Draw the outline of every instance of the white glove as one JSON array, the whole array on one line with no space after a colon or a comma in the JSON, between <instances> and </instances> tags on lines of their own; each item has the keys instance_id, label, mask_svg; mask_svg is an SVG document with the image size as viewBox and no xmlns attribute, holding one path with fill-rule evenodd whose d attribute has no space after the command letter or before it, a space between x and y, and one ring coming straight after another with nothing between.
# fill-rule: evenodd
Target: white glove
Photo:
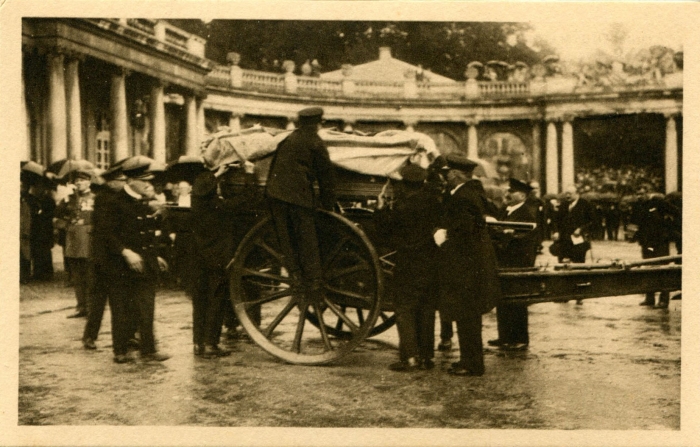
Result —
<instances>
[{"instance_id":1,"label":"white glove","mask_svg":"<svg viewBox=\"0 0 700 447\"><path fill-rule=\"evenodd\" d=\"M488 222L497 222L497 219L494 217L489 215L485 215L485 221Z\"/></svg>"},{"instance_id":2,"label":"white glove","mask_svg":"<svg viewBox=\"0 0 700 447\"><path fill-rule=\"evenodd\" d=\"M446 229L439 229L434 233L433 237L436 244L439 248L447 239L447 234Z\"/></svg>"}]
</instances>

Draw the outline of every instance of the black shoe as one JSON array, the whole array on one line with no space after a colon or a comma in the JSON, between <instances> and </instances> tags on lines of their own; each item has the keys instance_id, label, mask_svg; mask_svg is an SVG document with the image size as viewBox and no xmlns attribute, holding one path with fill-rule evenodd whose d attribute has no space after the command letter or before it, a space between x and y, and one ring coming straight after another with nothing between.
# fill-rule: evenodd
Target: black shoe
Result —
<instances>
[{"instance_id":1,"label":"black shoe","mask_svg":"<svg viewBox=\"0 0 700 447\"><path fill-rule=\"evenodd\" d=\"M655 303L653 301L649 301L645 300L639 303L640 306L645 306L654 307Z\"/></svg>"},{"instance_id":2,"label":"black shoe","mask_svg":"<svg viewBox=\"0 0 700 447\"><path fill-rule=\"evenodd\" d=\"M120 364L122 364L130 362L132 360L126 355L115 355L113 359L114 362Z\"/></svg>"},{"instance_id":3,"label":"black shoe","mask_svg":"<svg viewBox=\"0 0 700 447\"><path fill-rule=\"evenodd\" d=\"M668 309L669 305L669 303L667 302L661 302L661 301L656 305L652 307L655 309Z\"/></svg>"},{"instance_id":4,"label":"black shoe","mask_svg":"<svg viewBox=\"0 0 700 447\"><path fill-rule=\"evenodd\" d=\"M155 361L160 362L168 360L170 356L166 354L158 352L152 352L154 353L145 354L141 354L141 360L146 362Z\"/></svg>"},{"instance_id":5,"label":"black shoe","mask_svg":"<svg viewBox=\"0 0 700 447\"><path fill-rule=\"evenodd\" d=\"M487 343L490 346L500 346L506 343L504 343L504 342L499 339L494 339L492 340L488 340Z\"/></svg>"},{"instance_id":6,"label":"black shoe","mask_svg":"<svg viewBox=\"0 0 700 447\"><path fill-rule=\"evenodd\" d=\"M391 364L389 367L390 370L398 372L410 372L415 371L419 369L419 363L413 356L406 361L401 361Z\"/></svg>"},{"instance_id":7,"label":"black shoe","mask_svg":"<svg viewBox=\"0 0 700 447\"><path fill-rule=\"evenodd\" d=\"M209 359L228 356L231 355L231 351L221 348L216 345L205 345L200 357Z\"/></svg>"},{"instance_id":8,"label":"black shoe","mask_svg":"<svg viewBox=\"0 0 700 447\"><path fill-rule=\"evenodd\" d=\"M85 317L87 316L87 312L83 311L75 311L77 312L66 317L70 319L75 318Z\"/></svg>"},{"instance_id":9,"label":"black shoe","mask_svg":"<svg viewBox=\"0 0 700 447\"><path fill-rule=\"evenodd\" d=\"M91 350L95 350L97 349L95 343L93 339L88 337L83 340L83 345L84 349Z\"/></svg>"},{"instance_id":10,"label":"black shoe","mask_svg":"<svg viewBox=\"0 0 700 447\"><path fill-rule=\"evenodd\" d=\"M420 362L419 368L422 370L430 370L434 369L435 365L434 361L431 359L427 359Z\"/></svg>"},{"instance_id":11,"label":"black shoe","mask_svg":"<svg viewBox=\"0 0 700 447\"><path fill-rule=\"evenodd\" d=\"M448 352L451 351L452 347L452 341L449 339L445 339L441 340L437 347L438 351L444 352Z\"/></svg>"},{"instance_id":12,"label":"black shoe","mask_svg":"<svg viewBox=\"0 0 700 447\"><path fill-rule=\"evenodd\" d=\"M509 344L504 344L500 346L500 349L506 351L524 351L528 349L528 344L522 343L507 343Z\"/></svg>"}]
</instances>

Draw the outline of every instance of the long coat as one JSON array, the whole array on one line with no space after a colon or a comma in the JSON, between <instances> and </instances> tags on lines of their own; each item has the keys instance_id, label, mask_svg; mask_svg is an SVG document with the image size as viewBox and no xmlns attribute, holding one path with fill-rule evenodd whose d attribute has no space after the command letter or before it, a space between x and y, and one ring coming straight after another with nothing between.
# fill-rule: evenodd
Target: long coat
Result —
<instances>
[{"instance_id":1,"label":"long coat","mask_svg":"<svg viewBox=\"0 0 700 447\"><path fill-rule=\"evenodd\" d=\"M511 268L520 267L532 267L535 263L539 238L537 228L526 233L518 234L508 234L502 233L495 236L498 262L499 267ZM537 223L537 218L525 202L524 204L515 210L509 215L504 211L500 218L501 221L510 222L526 222Z\"/></svg>"},{"instance_id":2,"label":"long coat","mask_svg":"<svg viewBox=\"0 0 700 447\"><path fill-rule=\"evenodd\" d=\"M313 208L317 206L314 190L314 182L318 181L321 205L327 209L332 209L335 202L334 189L334 169L331 163L327 148L317 133L316 127L304 126L293 132L279 144L273 158L267 180L266 193L269 197L306 208Z\"/></svg>"},{"instance_id":3,"label":"long coat","mask_svg":"<svg viewBox=\"0 0 700 447\"><path fill-rule=\"evenodd\" d=\"M95 195L91 191L81 195L76 191L68 197L67 201L62 202L56 209L55 216L57 219L57 226L61 229L65 229L66 236L64 256L68 258L90 258L91 234L93 230L92 219Z\"/></svg>"},{"instance_id":4,"label":"long coat","mask_svg":"<svg viewBox=\"0 0 700 447\"><path fill-rule=\"evenodd\" d=\"M581 232L588 241L592 227L595 225L597 219L594 207L585 199L579 198L575 206L569 211L570 202L566 201L562 202L556 215L554 220L555 230L559 232L561 247L562 257L568 257L573 256L578 247L585 247L590 248L589 244L580 244L576 247L570 238L576 229L581 229Z\"/></svg>"},{"instance_id":5,"label":"long coat","mask_svg":"<svg viewBox=\"0 0 700 447\"><path fill-rule=\"evenodd\" d=\"M440 284L440 299L439 308L442 318L449 320L458 320L475 313L483 314L494 308L501 299L501 290L497 270L496 254L484 218L487 200L482 184L477 180L470 180L464 184L452 195L445 196L444 205L444 214L441 226L447 230L447 239L440 248L438 261Z\"/></svg>"}]
</instances>

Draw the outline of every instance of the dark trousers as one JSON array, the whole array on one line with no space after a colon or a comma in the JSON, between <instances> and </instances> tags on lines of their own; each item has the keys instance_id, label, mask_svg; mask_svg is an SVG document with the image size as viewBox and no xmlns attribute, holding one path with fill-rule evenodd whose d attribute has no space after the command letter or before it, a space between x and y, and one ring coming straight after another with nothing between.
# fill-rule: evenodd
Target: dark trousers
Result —
<instances>
[{"instance_id":1,"label":"dark trousers","mask_svg":"<svg viewBox=\"0 0 700 447\"><path fill-rule=\"evenodd\" d=\"M452 321L446 320L440 318L440 336L441 340L451 340L454 334L453 329Z\"/></svg>"},{"instance_id":2,"label":"dark trousers","mask_svg":"<svg viewBox=\"0 0 700 447\"><path fill-rule=\"evenodd\" d=\"M108 293L112 319L112 327L113 349L115 355L126 355L128 342L137 327L140 334L140 351L142 355L156 352L153 325L155 301L156 280L152 278L143 278L124 280L118 277L108 277Z\"/></svg>"},{"instance_id":3,"label":"dark trousers","mask_svg":"<svg viewBox=\"0 0 700 447\"><path fill-rule=\"evenodd\" d=\"M529 344L528 321L528 311L527 306L521 305L514 305L502 304L497 307L497 314L498 338L501 342L511 344L520 343Z\"/></svg>"},{"instance_id":4,"label":"dark trousers","mask_svg":"<svg viewBox=\"0 0 700 447\"><path fill-rule=\"evenodd\" d=\"M273 199L269 199L269 206L282 253L285 258L285 264L290 270L290 274L294 275L300 272L305 285L309 287L318 286L322 279L323 274L315 223L315 210Z\"/></svg>"},{"instance_id":5,"label":"dark trousers","mask_svg":"<svg viewBox=\"0 0 700 447\"><path fill-rule=\"evenodd\" d=\"M669 242L661 243L648 248L646 247L642 247L642 259L649 259L659 257L670 256ZM669 291L659 292L659 304L668 304L670 296ZM646 293L645 302L651 304L655 304L655 292Z\"/></svg>"},{"instance_id":6,"label":"dark trousers","mask_svg":"<svg viewBox=\"0 0 700 447\"><path fill-rule=\"evenodd\" d=\"M20 283L26 283L30 281L31 275L31 260L23 255L20 249Z\"/></svg>"},{"instance_id":7,"label":"dark trousers","mask_svg":"<svg viewBox=\"0 0 700 447\"><path fill-rule=\"evenodd\" d=\"M418 357L425 360L434 358L435 305L429 305L423 302L419 302L411 305L396 305L395 309L396 323L399 336L399 346L400 360L405 361L409 358L414 357Z\"/></svg>"},{"instance_id":8,"label":"dark trousers","mask_svg":"<svg viewBox=\"0 0 700 447\"><path fill-rule=\"evenodd\" d=\"M199 273L192 298L193 312L193 341L195 345L202 345L207 344L213 346L218 345L222 329L223 321L227 306L231 306L228 299L229 287L228 277L225 270L211 269L202 269Z\"/></svg>"},{"instance_id":9,"label":"dark trousers","mask_svg":"<svg viewBox=\"0 0 700 447\"><path fill-rule=\"evenodd\" d=\"M460 366L474 373L483 373L485 369L484 364L482 338L482 317L480 313L470 312L456 321L460 353L460 358L459 362Z\"/></svg>"},{"instance_id":10,"label":"dark trousers","mask_svg":"<svg viewBox=\"0 0 700 447\"><path fill-rule=\"evenodd\" d=\"M32 278L38 280L52 280L54 273L53 262L51 250L51 245L45 245L36 246L34 244L31 248L31 256L33 269Z\"/></svg>"},{"instance_id":11,"label":"dark trousers","mask_svg":"<svg viewBox=\"0 0 700 447\"><path fill-rule=\"evenodd\" d=\"M94 285L92 296L92 304L89 309L87 321L84 329L83 340L88 339L97 340L101 325L105 308L108 298L108 285L104 274L97 265L93 265Z\"/></svg>"},{"instance_id":12,"label":"dark trousers","mask_svg":"<svg viewBox=\"0 0 700 447\"><path fill-rule=\"evenodd\" d=\"M76 308L78 312L89 312L92 302L92 298L94 287L94 277L92 263L88 258L68 258L67 261L70 266L77 302Z\"/></svg>"}]
</instances>

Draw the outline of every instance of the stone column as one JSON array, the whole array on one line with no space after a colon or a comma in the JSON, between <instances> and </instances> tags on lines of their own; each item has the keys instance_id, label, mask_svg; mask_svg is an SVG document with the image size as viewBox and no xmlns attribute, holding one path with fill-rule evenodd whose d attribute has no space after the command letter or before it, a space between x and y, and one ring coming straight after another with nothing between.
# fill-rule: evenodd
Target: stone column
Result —
<instances>
[{"instance_id":1,"label":"stone column","mask_svg":"<svg viewBox=\"0 0 700 447\"><path fill-rule=\"evenodd\" d=\"M31 133L29 129L29 125L31 122L31 118L29 115L26 100L26 89L24 77L24 71L21 75L21 93L20 91L21 121L22 129L21 134L24 139L21 143L21 147L25 148L21 160L32 160L32 155L30 137Z\"/></svg>"},{"instance_id":2,"label":"stone column","mask_svg":"<svg viewBox=\"0 0 700 447\"><path fill-rule=\"evenodd\" d=\"M541 184L542 183L541 172L541 121L537 120L533 122L532 137L532 149L531 160L532 166L530 178L531 181L536 181Z\"/></svg>"},{"instance_id":3,"label":"stone column","mask_svg":"<svg viewBox=\"0 0 700 447\"><path fill-rule=\"evenodd\" d=\"M241 128L241 124L240 115L234 114L233 113L229 119L229 127L232 132L240 132Z\"/></svg>"},{"instance_id":4,"label":"stone column","mask_svg":"<svg viewBox=\"0 0 700 447\"><path fill-rule=\"evenodd\" d=\"M573 133L573 128L572 124L573 118L566 118L562 125L562 186L565 187L569 185L573 185L575 181L574 152Z\"/></svg>"},{"instance_id":5,"label":"stone column","mask_svg":"<svg viewBox=\"0 0 700 447\"><path fill-rule=\"evenodd\" d=\"M678 157L677 136L677 132L675 115L666 115L666 132L665 155L665 192L668 193L678 190Z\"/></svg>"},{"instance_id":6,"label":"stone column","mask_svg":"<svg viewBox=\"0 0 700 447\"><path fill-rule=\"evenodd\" d=\"M197 103L197 147L199 148L201 143L205 137L206 133L205 111L204 108L204 98L198 98Z\"/></svg>"},{"instance_id":7,"label":"stone column","mask_svg":"<svg viewBox=\"0 0 700 447\"><path fill-rule=\"evenodd\" d=\"M79 74L79 61L76 59L72 59L67 62L65 74L66 78L67 120L68 118L67 137L67 150L68 158L75 159L84 159L82 135L82 122Z\"/></svg>"},{"instance_id":8,"label":"stone column","mask_svg":"<svg viewBox=\"0 0 700 447\"><path fill-rule=\"evenodd\" d=\"M150 101L151 139L152 151L154 160L163 163L167 162L166 139L165 104L164 103L164 86L161 82L156 81L151 88Z\"/></svg>"},{"instance_id":9,"label":"stone column","mask_svg":"<svg viewBox=\"0 0 700 447\"><path fill-rule=\"evenodd\" d=\"M546 146L546 193L551 194L558 194L559 192L558 170L559 172L558 162L557 131L555 121L549 121L547 125Z\"/></svg>"},{"instance_id":10,"label":"stone column","mask_svg":"<svg viewBox=\"0 0 700 447\"><path fill-rule=\"evenodd\" d=\"M48 163L50 163L67 158L67 141L66 100L66 95L64 69L64 55L57 53L48 54L49 72L49 102L48 125L49 142L48 149Z\"/></svg>"},{"instance_id":11,"label":"stone column","mask_svg":"<svg viewBox=\"0 0 700 447\"><path fill-rule=\"evenodd\" d=\"M196 97L193 95L186 95L184 99L185 100L184 104L186 116L185 148L185 153L188 155L198 155L197 126L197 112Z\"/></svg>"},{"instance_id":12,"label":"stone column","mask_svg":"<svg viewBox=\"0 0 700 447\"><path fill-rule=\"evenodd\" d=\"M467 157L473 160L478 160L478 133L477 128L478 120L472 120L467 120L468 130L468 136Z\"/></svg>"},{"instance_id":13,"label":"stone column","mask_svg":"<svg viewBox=\"0 0 700 447\"><path fill-rule=\"evenodd\" d=\"M111 80L110 105L111 117L111 135L110 137L112 161L118 161L129 156L128 139L128 120L125 83L126 81L126 74L123 70L112 75Z\"/></svg>"}]
</instances>

